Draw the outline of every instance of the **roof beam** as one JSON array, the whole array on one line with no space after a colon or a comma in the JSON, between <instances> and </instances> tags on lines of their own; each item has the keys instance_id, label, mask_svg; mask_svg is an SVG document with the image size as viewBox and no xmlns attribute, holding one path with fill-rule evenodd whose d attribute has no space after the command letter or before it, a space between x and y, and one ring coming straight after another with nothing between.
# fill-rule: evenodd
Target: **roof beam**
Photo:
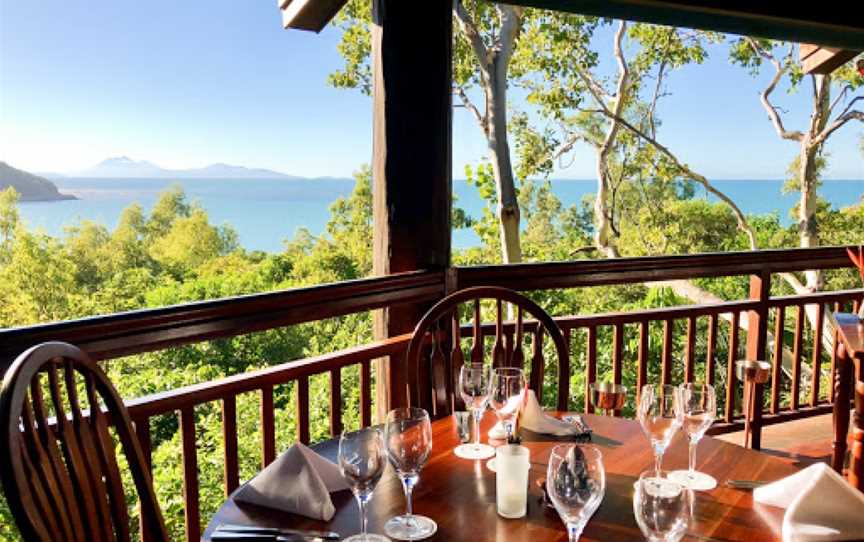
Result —
<instances>
[{"instance_id":1,"label":"roof beam","mask_svg":"<svg viewBox=\"0 0 864 542\"><path fill-rule=\"evenodd\" d=\"M282 14L283 26L286 30L290 28L320 32L347 2L347 0L276 0Z\"/></svg>"},{"instance_id":2,"label":"roof beam","mask_svg":"<svg viewBox=\"0 0 864 542\"><path fill-rule=\"evenodd\" d=\"M827 47L821 47L816 45L806 44L801 44L799 53L802 66L803 72L807 74L828 74L832 72L857 56L860 51Z\"/></svg>"},{"instance_id":3,"label":"roof beam","mask_svg":"<svg viewBox=\"0 0 864 542\"><path fill-rule=\"evenodd\" d=\"M803 43L810 43L851 50L864 50L864 3L859 1L837 0L821 0L818 6L812 3L770 2L747 0L495 0L503 3L668 25L704 29L736 34L742 34Z\"/></svg>"}]
</instances>

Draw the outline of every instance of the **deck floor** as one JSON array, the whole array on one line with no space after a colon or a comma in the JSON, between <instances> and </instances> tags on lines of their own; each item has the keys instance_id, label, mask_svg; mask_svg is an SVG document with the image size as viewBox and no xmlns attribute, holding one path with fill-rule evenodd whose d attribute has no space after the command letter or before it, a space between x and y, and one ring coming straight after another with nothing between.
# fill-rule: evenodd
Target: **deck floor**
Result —
<instances>
[{"instance_id":1,"label":"deck floor","mask_svg":"<svg viewBox=\"0 0 864 542\"><path fill-rule=\"evenodd\" d=\"M833 426L832 415L828 414L763 427L762 434L762 452L776 456L803 468L817 462L830 462L833 437ZM743 431L715 436L725 441L741 445L744 439Z\"/></svg>"}]
</instances>

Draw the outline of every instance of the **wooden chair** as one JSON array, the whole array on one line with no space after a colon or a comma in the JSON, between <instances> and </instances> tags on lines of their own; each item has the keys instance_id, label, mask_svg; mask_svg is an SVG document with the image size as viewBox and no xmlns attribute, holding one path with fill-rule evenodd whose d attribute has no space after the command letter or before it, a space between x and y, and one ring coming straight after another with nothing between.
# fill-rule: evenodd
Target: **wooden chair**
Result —
<instances>
[{"instance_id":1,"label":"wooden chair","mask_svg":"<svg viewBox=\"0 0 864 542\"><path fill-rule=\"evenodd\" d=\"M0 392L0 473L4 494L24 540L113 541L130 541L129 515L115 450L115 442L108 430L113 426L121 444L139 496L144 530L149 540L167 541L168 537L146 462L125 406L104 373L83 351L67 343L50 342L37 345L21 354L6 372Z\"/></svg>"},{"instance_id":2,"label":"wooden chair","mask_svg":"<svg viewBox=\"0 0 864 542\"><path fill-rule=\"evenodd\" d=\"M433 418L439 418L450 414L454 409L462 405L457 390L459 370L466 360L460 342L463 334L459 306L470 303L473 316L471 332L470 362L483 362L486 357L484 346L484 327L481 321L481 300L493 300L495 308L494 339L490 354L493 367L506 366L525 368L524 339L526 332L535 334L531 346L530 372L528 371L529 387L541 398L545 365L542 346L544 334L551 339L558 357L559 378L568 378L568 350L561 330L551 317L534 302L515 291L499 287L472 287L455 292L438 302L425 314L417 325L407 349L406 362L409 402L428 410ZM504 303L512 305L515 310L515 322L504 322ZM558 402L559 408L566 409L567 397L559 393ZM526 322L525 314L534 319Z\"/></svg>"}]
</instances>

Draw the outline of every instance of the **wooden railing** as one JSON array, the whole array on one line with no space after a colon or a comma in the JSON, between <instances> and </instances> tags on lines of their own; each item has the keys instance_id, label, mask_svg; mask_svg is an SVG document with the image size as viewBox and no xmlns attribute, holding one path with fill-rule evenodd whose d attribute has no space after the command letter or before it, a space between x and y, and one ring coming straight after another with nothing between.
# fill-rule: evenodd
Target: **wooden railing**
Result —
<instances>
[{"instance_id":1,"label":"wooden railing","mask_svg":"<svg viewBox=\"0 0 864 542\"><path fill-rule=\"evenodd\" d=\"M684 381L696 380L701 365L704 380L722 385L725 408L712 432L732 431L742 426L733 361L755 353L771 360L774 368L766 412L758 404L755 432L763 425L829 411L832 387L821 395L822 365L827 355L833 369L835 353L823 350L822 324L829 311L857 309L864 291L856 290L770 298L771 279L775 273L848 267L849 263L843 247L701 255L458 268L445 271L419 272L162 308L0 331L0 365L4 370L17 353L44 340L64 340L78 345L100 360L301 323L403 304L429 304L451 290L474 285L499 285L523 291L742 275L750 277L750 298L722 303L589 315L560 315L556 319L566 336L571 356L557 367L556 407L563 410L574 407L579 394L584 409L591 411L588 389L570 390L570 380L577 370L584 371L586 385L598 376L598 342L609 336L612 380L621 383L627 370L634 370L637 389L649 381L650 369L657 366L661 383L677 383L676 370ZM292 383L296 386L297 441L310 441L309 378L320 374L330 375L329 434L336 436L342 431L342 370L355 365L360 369L360 423L371 424L374 391L371 374L371 360L389 356L398 363L410 337L399 336L312 358L295 361L126 401L148 458L151 450L150 423L155 416L178 414L182 442L186 531L187 541L200 539L201 520L199 508L198 465L194 411L200 405L217 402L221 405L225 494L232 492L240 483L238 466L237 395L259 393L262 466L269 464L276 456L274 386ZM651 358L651 326L663 328L658 357ZM802 368L810 370L810 395L801 398ZM807 335L805 310L814 307L817 323ZM792 351L788 377L782 367L784 346ZM628 336L636 339L634 356L625 355ZM780 395L787 378L791 379L788 401ZM720 339L724 337L724 360L718 359ZM785 332L788 320L793 321L791 338ZM675 334L677 326L683 328L683 340ZM676 343L683 347L680 357L674 352ZM776 338L769 352L769 335ZM722 360L725 373L717 371ZM527 322L526 334L534 328Z\"/></svg>"}]
</instances>

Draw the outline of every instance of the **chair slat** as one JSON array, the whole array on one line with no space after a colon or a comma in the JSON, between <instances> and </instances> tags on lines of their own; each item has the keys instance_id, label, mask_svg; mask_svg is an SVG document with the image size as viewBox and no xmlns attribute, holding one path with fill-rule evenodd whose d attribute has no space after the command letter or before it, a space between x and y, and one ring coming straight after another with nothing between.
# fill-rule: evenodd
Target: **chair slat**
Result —
<instances>
[{"instance_id":1,"label":"chair slat","mask_svg":"<svg viewBox=\"0 0 864 542\"><path fill-rule=\"evenodd\" d=\"M590 385L596 381L597 373L597 330L596 326L589 326L587 329L586 352L586 375L584 385L584 409L586 413L594 413L594 406L592 402Z\"/></svg>"},{"instance_id":2,"label":"chair slat","mask_svg":"<svg viewBox=\"0 0 864 542\"><path fill-rule=\"evenodd\" d=\"M461 327L458 307L452 311L452 317L450 318L451 326L450 340L451 344L450 360L449 364L451 368L452 376L451 382L454 386L458 386L458 381L462 366L464 365L465 361L461 343ZM457 410L461 410L465 409L464 402L461 397L461 394L454 391L453 396L454 403L453 408Z\"/></svg>"},{"instance_id":3,"label":"chair slat","mask_svg":"<svg viewBox=\"0 0 864 542\"><path fill-rule=\"evenodd\" d=\"M663 339L661 365L661 385L667 385L672 384L672 357L673 339L674 321L667 319L663 321Z\"/></svg>"},{"instance_id":4,"label":"chair slat","mask_svg":"<svg viewBox=\"0 0 864 542\"><path fill-rule=\"evenodd\" d=\"M517 314L515 334L515 339L509 361L509 365L519 368L524 368L524 363L523 338L524 334L523 327L523 309L519 306L517 309Z\"/></svg>"},{"instance_id":5,"label":"chair slat","mask_svg":"<svg viewBox=\"0 0 864 542\"><path fill-rule=\"evenodd\" d=\"M538 325L534 332L531 349L532 350L531 365L531 372L530 376L531 386L539 400L542 401L543 387L545 372L545 362L542 345L543 343L543 327ZM565 340L569 345L569 329L565 331ZM569 377L569 364L565 364L568 366L562 369L567 372Z\"/></svg>"},{"instance_id":6,"label":"chair slat","mask_svg":"<svg viewBox=\"0 0 864 542\"><path fill-rule=\"evenodd\" d=\"M685 353L685 382L690 383L694 381L695 377L695 352L696 338L697 322L695 316L690 316L687 321L687 335Z\"/></svg>"},{"instance_id":7,"label":"chair slat","mask_svg":"<svg viewBox=\"0 0 864 542\"><path fill-rule=\"evenodd\" d=\"M641 390L648 382L649 345L649 320L642 320L639 324L639 343L637 368L636 403L638 406L641 396Z\"/></svg>"},{"instance_id":8,"label":"chair slat","mask_svg":"<svg viewBox=\"0 0 864 542\"><path fill-rule=\"evenodd\" d=\"M495 342L492 349L492 357L493 367L499 367L506 364L504 346L502 304L500 299L496 301Z\"/></svg>"},{"instance_id":9,"label":"chair slat","mask_svg":"<svg viewBox=\"0 0 864 542\"><path fill-rule=\"evenodd\" d=\"M706 351L706 382L710 385L714 386L716 377L716 371L715 356L717 336L717 317L714 313L709 316L708 325Z\"/></svg>"},{"instance_id":10,"label":"chair slat","mask_svg":"<svg viewBox=\"0 0 864 542\"><path fill-rule=\"evenodd\" d=\"M481 317L481 307L479 298L474 300L473 315L473 331L472 335L473 339L471 353L471 357L472 363L483 363L484 359L484 354L483 335Z\"/></svg>"}]
</instances>

